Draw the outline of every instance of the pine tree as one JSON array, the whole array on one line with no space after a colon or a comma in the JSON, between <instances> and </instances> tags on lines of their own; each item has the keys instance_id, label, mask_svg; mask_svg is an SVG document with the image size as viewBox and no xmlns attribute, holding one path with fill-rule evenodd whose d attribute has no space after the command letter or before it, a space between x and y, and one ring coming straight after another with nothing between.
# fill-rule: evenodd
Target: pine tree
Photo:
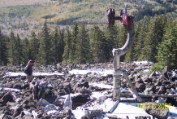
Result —
<instances>
[{"instance_id":1,"label":"pine tree","mask_svg":"<svg viewBox=\"0 0 177 119\"><path fill-rule=\"evenodd\" d=\"M64 43L63 39L64 37L64 30L60 31L62 30L58 30L58 28L55 28L55 30L52 34L52 54L53 60L56 64L57 63L62 61L62 57L64 50Z\"/></svg>"},{"instance_id":2,"label":"pine tree","mask_svg":"<svg viewBox=\"0 0 177 119\"><path fill-rule=\"evenodd\" d=\"M31 55L32 56L30 45L30 42L29 41L26 37L23 41L22 39L22 55L23 53L22 58L23 58L22 61L23 64L27 64L25 63L30 59L32 59Z\"/></svg>"},{"instance_id":3,"label":"pine tree","mask_svg":"<svg viewBox=\"0 0 177 119\"><path fill-rule=\"evenodd\" d=\"M64 47L65 43L64 45L64 34L65 30L63 29L64 30L60 30L59 33L60 38L59 41L59 47L58 51L59 49L59 55L60 53L58 60L58 62L62 62L63 61Z\"/></svg>"},{"instance_id":4,"label":"pine tree","mask_svg":"<svg viewBox=\"0 0 177 119\"><path fill-rule=\"evenodd\" d=\"M18 34L17 35L15 45L15 58L16 62L18 65L22 63L22 54L23 56L22 51L22 47L21 40Z\"/></svg>"},{"instance_id":5,"label":"pine tree","mask_svg":"<svg viewBox=\"0 0 177 119\"><path fill-rule=\"evenodd\" d=\"M158 49L157 51L158 46L157 48L158 45L156 44L160 44L162 41L163 35L164 37L164 31L166 30L164 30L167 23L167 17L165 16L159 16L161 17L157 17L155 21L155 26L154 30L155 28L154 33L154 37L151 41L152 46L151 49L151 54L152 54L149 60L155 62L157 61L156 57L157 55Z\"/></svg>"},{"instance_id":6,"label":"pine tree","mask_svg":"<svg viewBox=\"0 0 177 119\"><path fill-rule=\"evenodd\" d=\"M142 51L142 49L144 46L145 39L147 35L148 30L149 18L148 17L144 17L144 19L139 23L135 32L135 36L134 45L135 50L134 59L137 60L143 60L141 55L139 55L143 53L141 53Z\"/></svg>"},{"instance_id":7,"label":"pine tree","mask_svg":"<svg viewBox=\"0 0 177 119\"><path fill-rule=\"evenodd\" d=\"M52 63L51 50L51 40L49 30L46 22L45 21L43 28L42 27L42 31L40 35L40 36L39 40L40 39L39 54L38 58L40 63L43 64L48 65L46 64L50 64Z\"/></svg>"},{"instance_id":8,"label":"pine tree","mask_svg":"<svg viewBox=\"0 0 177 119\"><path fill-rule=\"evenodd\" d=\"M71 51L69 55L69 59L71 63L76 63L77 61L77 51L76 51L79 44L78 45L79 41L79 37L78 39L79 31L79 29L78 24L75 24L74 28L73 26L72 38L71 42L70 45L71 43L70 51Z\"/></svg>"},{"instance_id":9,"label":"pine tree","mask_svg":"<svg viewBox=\"0 0 177 119\"><path fill-rule=\"evenodd\" d=\"M16 39L14 34L11 30L10 36L8 42L8 46L7 44L8 48L8 60L9 64L14 65L15 63L15 56L16 58L15 53L15 49L16 51L15 46L15 41Z\"/></svg>"},{"instance_id":10,"label":"pine tree","mask_svg":"<svg viewBox=\"0 0 177 119\"><path fill-rule=\"evenodd\" d=\"M164 29L166 22L166 17L162 17L164 16L160 17L156 17L151 19L150 22L149 29L146 35L146 37L144 43L144 47L142 48L141 55L141 59L143 60L147 60L151 61L156 62L155 56L157 55L157 44L159 44L162 40L163 35L164 33Z\"/></svg>"},{"instance_id":11,"label":"pine tree","mask_svg":"<svg viewBox=\"0 0 177 119\"><path fill-rule=\"evenodd\" d=\"M165 33L163 39L158 48L158 54L157 56L158 64L164 67L164 66L168 66L169 68L170 69L177 68L177 61L176 63L177 55L177 22L173 22L172 24L165 28Z\"/></svg>"},{"instance_id":12,"label":"pine tree","mask_svg":"<svg viewBox=\"0 0 177 119\"><path fill-rule=\"evenodd\" d=\"M35 60L36 59L37 59L39 51L39 40L38 40L36 35L35 32L32 32L30 38L30 51L31 57L30 55L31 59Z\"/></svg>"},{"instance_id":13,"label":"pine tree","mask_svg":"<svg viewBox=\"0 0 177 119\"><path fill-rule=\"evenodd\" d=\"M7 40L5 36L1 33L1 29L0 31L0 65L6 65L7 63Z\"/></svg>"},{"instance_id":14,"label":"pine tree","mask_svg":"<svg viewBox=\"0 0 177 119\"><path fill-rule=\"evenodd\" d=\"M147 32L143 33L146 34L144 36L143 43L143 47L142 45L139 57L139 60L148 60L152 61L150 60L152 53L151 51L153 40L155 41L154 36L155 36L154 29L155 31L154 27L155 28L154 24L155 26L155 19L151 19L149 25L147 27ZM141 32L143 32L142 30Z\"/></svg>"},{"instance_id":15,"label":"pine tree","mask_svg":"<svg viewBox=\"0 0 177 119\"><path fill-rule=\"evenodd\" d=\"M71 44L72 36L70 32L69 27L68 28L67 26L66 31L64 39L65 45L64 47L63 60L64 63L71 63L69 62L69 58L71 51L70 50Z\"/></svg>"},{"instance_id":16,"label":"pine tree","mask_svg":"<svg viewBox=\"0 0 177 119\"><path fill-rule=\"evenodd\" d=\"M103 46L105 38L104 36L104 32L97 26L94 26L91 30L90 36L90 40L91 54L91 58L94 63L104 62L105 61L104 48Z\"/></svg>"},{"instance_id":17,"label":"pine tree","mask_svg":"<svg viewBox=\"0 0 177 119\"><path fill-rule=\"evenodd\" d=\"M119 47L120 39L119 41L119 37L118 33L119 35L118 30L116 26L110 29L106 29L104 33L105 40L103 40L103 47L105 58L105 60L103 61L108 62L111 58L112 60L113 56L112 52L113 48L118 48Z\"/></svg>"},{"instance_id":18,"label":"pine tree","mask_svg":"<svg viewBox=\"0 0 177 119\"><path fill-rule=\"evenodd\" d=\"M88 32L85 25L83 23L80 28L78 38L79 40L77 46L76 52L77 54L76 53L77 59L77 63L84 63L89 62L90 49L89 42Z\"/></svg>"}]
</instances>

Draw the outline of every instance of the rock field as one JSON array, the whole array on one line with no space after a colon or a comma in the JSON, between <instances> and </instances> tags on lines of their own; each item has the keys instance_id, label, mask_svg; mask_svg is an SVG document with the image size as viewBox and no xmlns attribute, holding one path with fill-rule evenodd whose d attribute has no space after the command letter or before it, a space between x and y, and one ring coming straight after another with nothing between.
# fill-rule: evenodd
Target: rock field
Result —
<instances>
[{"instance_id":1,"label":"rock field","mask_svg":"<svg viewBox=\"0 0 177 119\"><path fill-rule=\"evenodd\" d=\"M108 70L112 69L112 63L106 63L102 64L70 65L66 65L60 64L53 66L35 66L33 72L59 72L65 74L61 76L54 75L52 76L36 76L30 84L27 83L24 76L10 77L12 76L6 76L6 72L23 72L23 66L12 66L14 67L1 66L0 69L0 118L5 119L65 119L73 119L75 118L72 111L83 105L89 105L97 99L91 98L92 92L106 92L104 99L112 97L112 88L102 87L96 86L92 84L104 84L108 86L112 87L113 76L111 74L107 75L101 75L91 72L82 75L72 74L68 73L73 69L86 70L86 69L99 70L99 71ZM139 93L146 96L142 97L145 103L148 102L156 102L163 101L168 104L172 105L176 107L177 105L177 101L175 95L177 95L177 83L175 80L171 81L165 75L166 72L148 72L148 70L151 65L149 64L144 65L122 64L122 68L126 69L129 73L130 79L136 88ZM164 109L157 113L156 114L157 110L146 109L147 112L157 118L164 118L164 119L168 117L168 109ZM71 97L72 101L72 105L67 107L66 103L66 98L69 94L73 94ZM122 79L121 86L123 90L127 90L127 86L126 81ZM131 94L128 92L122 93L122 97L132 98ZM163 95L162 98L158 98L157 95ZM171 97L168 95L173 95Z\"/></svg>"}]
</instances>

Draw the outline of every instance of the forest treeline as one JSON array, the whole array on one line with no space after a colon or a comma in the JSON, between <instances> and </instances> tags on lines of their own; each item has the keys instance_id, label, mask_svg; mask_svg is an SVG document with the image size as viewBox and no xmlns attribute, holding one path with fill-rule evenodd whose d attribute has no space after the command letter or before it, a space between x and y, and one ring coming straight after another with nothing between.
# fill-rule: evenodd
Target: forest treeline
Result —
<instances>
[{"instance_id":1,"label":"forest treeline","mask_svg":"<svg viewBox=\"0 0 177 119\"><path fill-rule=\"evenodd\" d=\"M12 30L9 36L5 36L0 31L0 65L18 65L26 63L29 59L33 59L39 64L44 64L44 65L60 63L74 64L83 63L94 63L107 62L112 61L113 57L112 53L112 49L115 48L122 47L126 40L126 31L123 26L118 24L114 27L110 29L97 26L93 26L88 28L86 24L75 24L74 26L61 29L57 26L55 30L51 30L46 22L45 22L39 34L32 32L30 36L26 38L21 39L19 35L15 35ZM170 20L165 16L159 16L155 17L145 17L140 21L135 24L135 32L133 45L132 45L130 50L121 58L122 61L131 62L129 61L146 60L151 61L155 63L155 69L161 69L165 66L169 66L171 68L177 68L177 21Z\"/></svg>"}]
</instances>

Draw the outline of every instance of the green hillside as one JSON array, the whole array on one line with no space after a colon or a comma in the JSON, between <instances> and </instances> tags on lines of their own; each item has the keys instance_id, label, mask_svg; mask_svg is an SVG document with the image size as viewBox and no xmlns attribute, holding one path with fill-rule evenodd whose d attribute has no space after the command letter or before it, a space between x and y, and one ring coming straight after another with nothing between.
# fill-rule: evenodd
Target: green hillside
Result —
<instances>
[{"instance_id":1,"label":"green hillside","mask_svg":"<svg viewBox=\"0 0 177 119\"><path fill-rule=\"evenodd\" d=\"M85 23L91 25L95 25L95 24L103 26L105 26L107 21L106 10L111 7L115 9L116 9L116 14L119 15L119 11L124 7L124 3L126 2L129 8L129 14L135 15L134 16L137 21L147 15L151 16L155 15L168 14L174 18L177 16L176 13L176 4L169 1L170 2L164 3L160 1L162 0L110 0L112 1L106 0L57 0L59 1L54 1L46 3L41 4L19 5L9 6L0 8L0 26L2 30L3 33L8 34L10 30L12 30L16 33L19 33L22 37L28 35L29 31L34 31L38 32L41 27L45 20L46 21L51 24L50 25L50 29L54 26L59 25L60 27L64 27L67 25L72 25L76 23Z\"/></svg>"}]
</instances>

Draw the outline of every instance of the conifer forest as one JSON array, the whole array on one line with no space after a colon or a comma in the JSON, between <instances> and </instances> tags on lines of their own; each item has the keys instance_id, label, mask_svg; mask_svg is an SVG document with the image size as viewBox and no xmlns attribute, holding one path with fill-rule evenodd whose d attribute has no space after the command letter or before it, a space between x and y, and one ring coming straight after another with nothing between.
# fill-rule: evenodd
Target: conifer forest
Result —
<instances>
[{"instance_id":1,"label":"conifer forest","mask_svg":"<svg viewBox=\"0 0 177 119\"><path fill-rule=\"evenodd\" d=\"M67 27L61 28L59 24L52 28L51 29L49 23L45 21L39 32L31 31L28 36L24 37L20 37L20 35L14 33L13 28L9 35L4 35L0 30L0 65L17 65L24 64L29 59L34 59L37 64L46 64L44 65L60 63L71 64L96 63L111 62L113 61L112 49L121 47L125 43L126 37L126 32L124 28L121 24L117 22L113 28L107 28L105 24L105 26L100 26L99 24L91 25L92 26L82 23L76 23ZM152 13L144 9L137 14L133 14L136 16L135 23L135 33L134 42L132 46L130 51L120 60L123 62L129 62L133 61L144 60L155 62L154 69L162 69L165 65L172 69L177 68L177 25L176 16L172 14L170 15L165 14L159 12L159 14ZM171 8L165 10L167 13Z\"/></svg>"}]
</instances>

